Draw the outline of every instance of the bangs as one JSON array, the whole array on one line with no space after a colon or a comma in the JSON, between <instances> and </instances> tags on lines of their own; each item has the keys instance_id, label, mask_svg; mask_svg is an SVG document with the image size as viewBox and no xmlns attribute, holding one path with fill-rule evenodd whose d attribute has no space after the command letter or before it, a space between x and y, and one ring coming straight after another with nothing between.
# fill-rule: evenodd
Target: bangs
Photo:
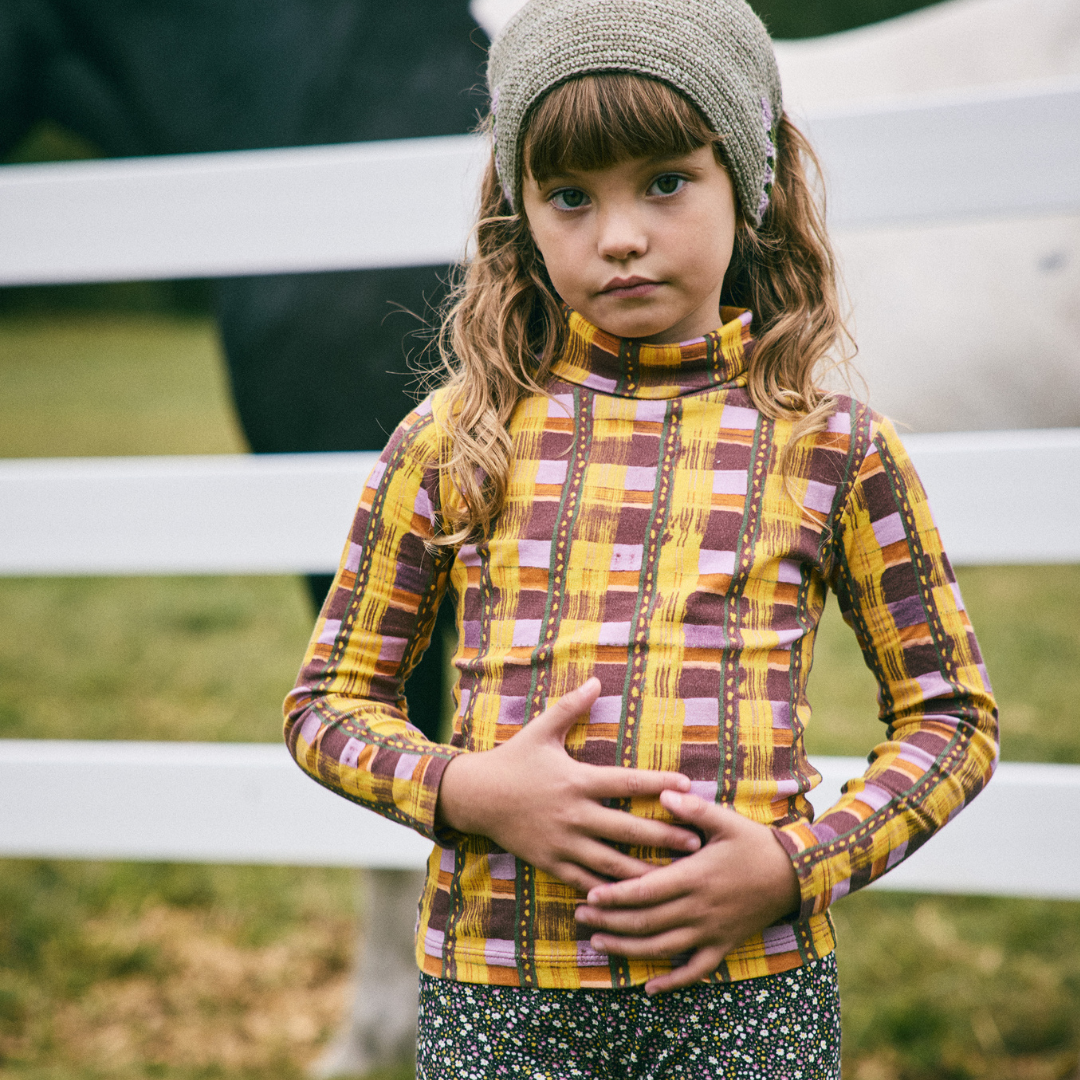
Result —
<instances>
[{"instance_id":1,"label":"bangs","mask_svg":"<svg viewBox=\"0 0 1080 1080\"><path fill-rule=\"evenodd\" d=\"M540 184L565 170L592 171L637 158L686 155L711 142L719 150L719 136L711 130L703 115L683 95L660 81L628 73L606 72L574 78L553 88L535 107L527 122L522 158L524 170Z\"/></svg>"}]
</instances>

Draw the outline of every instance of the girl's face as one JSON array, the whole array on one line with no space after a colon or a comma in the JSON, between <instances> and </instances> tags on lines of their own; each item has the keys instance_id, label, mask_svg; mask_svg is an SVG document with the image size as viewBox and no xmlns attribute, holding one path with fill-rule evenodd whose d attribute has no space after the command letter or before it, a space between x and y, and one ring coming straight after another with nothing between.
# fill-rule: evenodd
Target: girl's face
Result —
<instances>
[{"instance_id":1,"label":"girl's face","mask_svg":"<svg viewBox=\"0 0 1080 1080\"><path fill-rule=\"evenodd\" d=\"M524 208L533 237L545 261L551 281L561 298L590 322L614 336L640 339L651 344L672 344L700 337L720 326L719 306L722 283L732 255L736 225L736 199L730 178L708 144L685 156L636 159L593 171L568 171L539 183L526 173L522 186Z\"/></svg>"}]
</instances>

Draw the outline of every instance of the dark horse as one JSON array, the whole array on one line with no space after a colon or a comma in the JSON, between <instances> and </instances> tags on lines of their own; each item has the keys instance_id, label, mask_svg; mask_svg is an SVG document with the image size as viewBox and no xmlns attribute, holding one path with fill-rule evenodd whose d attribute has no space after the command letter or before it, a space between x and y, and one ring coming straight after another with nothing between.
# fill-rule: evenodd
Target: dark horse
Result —
<instances>
[{"instance_id":1,"label":"dark horse","mask_svg":"<svg viewBox=\"0 0 1080 1080\"><path fill-rule=\"evenodd\" d=\"M179 0L4 0L0 5L0 156L10 151L37 121L49 119L92 141L108 156L153 155L293 146L464 133L473 127L484 100L479 92L486 39L468 13L466 0ZM411 403L403 338L419 324L402 310L424 314L441 300L447 267L224 278L215 283L216 305L238 413L253 452L379 450ZM439 721L445 633L441 628L408 687L413 721L433 737ZM326 593L329 577L308 580L316 602Z\"/></svg>"}]
</instances>

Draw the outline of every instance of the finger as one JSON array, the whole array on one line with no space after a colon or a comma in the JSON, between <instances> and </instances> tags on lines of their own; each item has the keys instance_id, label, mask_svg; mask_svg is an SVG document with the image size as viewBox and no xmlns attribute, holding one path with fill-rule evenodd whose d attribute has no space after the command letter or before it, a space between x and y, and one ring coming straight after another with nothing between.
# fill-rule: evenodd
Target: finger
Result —
<instances>
[{"instance_id":1,"label":"finger","mask_svg":"<svg viewBox=\"0 0 1080 1080\"><path fill-rule=\"evenodd\" d=\"M677 818L691 825L703 833L709 838L728 836L737 831L746 821L738 813L729 807L704 800L696 796L675 791L666 791L659 794L659 802Z\"/></svg>"},{"instance_id":2,"label":"finger","mask_svg":"<svg viewBox=\"0 0 1080 1080\"><path fill-rule=\"evenodd\" d=\"M674 969L670 972L649 981L645 984L645 991L648 996L681 988L702 980L716 971L728 951L721 946L711 945L697 950L686 964Z\"/></svg>"},{"instance_id":3,"label":"finger","mask_svg":"<svg viewBox=\"0 0 1080 1080\"><path fill-rule=\"evenodd\" d=\"M637 878L656 870L654 865L625 854L597 840L587 837L580 837L572 844L566 846L563 855L566 861L572 861L599 876L599 884L590 888L590 892L595 888L600 888L614 880L620 881L626 878Z\"/></svg>"},{"instance_id":4,"label":"finger","mask_svg":"<svg viewBox=\"0 0 1080 1080\"><path fill-rule=\"evenodd\" d=\"M550 872L561 881L580 891L584 896L591 889L604 882L605 880L592 873L587 869L575 863L563 862L552 868Z\"/></svg>"},{"instance_id":5,"label":"finger","mask_svg":"<svg viewBox=\"0 0 1080 1080\"><path fill-rule=\"evenodd\" d=\"M585 833L615 843L636 847L647 847L665 849L678 852L695 852L701 848L701 840L696 832L667 823L596 805L595 812L583 816L579 827Z\"/></svg>"},{"instance_id":6,"label":"finger","mask_svg":"<svg viewBox=\"0 0 1080 1080\"><path fill-rule=\"evenodd\" d=\"M666 791L690 792L690 779L681 773L667 771L635 769L610 766L588 766L590 775L586 779L589 794L595 798L618 798L655 797Z\"/></svg>"},{"instance_id":7,"label":"finger","mask_svg":"<svg viewBox=\"0 0 1080 1080\"><path fill-rule=\"evenodd\" d=\"M590 890L587 899L590 906L607 909L652 907L685 896L693 890L693 882L691 876L684 867L684 859L658 869L651 866L648 873L605 883Z\"/></svg>"},{"instance_id":8,"label":"finger","mask_svg":"<svg viewBox=\"0 0 1080 1080\"><path fill-rule=\"evenodd\" d=\"M611 866L611 874L606 870L599 871L605 875L599 876L594 867L569 860L563 860L547 870L564 882L580 890L583 897L596 888L610 883L611 878L617 873L629 870L634 877L652 868L651 865L623 856L619 859L604 864ZM600 851L593 853L597 862L603 862L605 858L605 845L599 845Z\"/></svg>"},{"instance_id":9,"label":"finger","mask_svg":"<svg viewBox=\"0 0 1080 1080\"><path fill-rule=\"evenodd\" d=\"M564 695L550 705L531 722L526 730L530 729L558 740L562 744L570 730L581 717L586 716L602 690L599 678L593 677L580 686Z\"/></svg>"},{"instance_id":10,"label":"finger","mask_svg":"<svg viewBox=\"0 0 1080 1080\"><path fill-rule=\"evenodd\" d=\"M678 900L647 908L611 909L600 909L586 903L575 909L575 917L578 922L602 933L608 933L626 937L642 938L689 926L694 919L695 912L690 909L687 897Z\"/></svg>"},{"instance_id":11,"label":"finger","mask_svg":"<svg viewBox=\"0 0 1080 1080\"><path fill-rule=\"evenodd\" d=\"M681 928L646 937L634 937L601 933L592 935L589 942L595 950L604 955L622 956L633 959L669 959L692 951L700 945L700 941L695 930L687 927Z\"/></svg>"}]
</instances>

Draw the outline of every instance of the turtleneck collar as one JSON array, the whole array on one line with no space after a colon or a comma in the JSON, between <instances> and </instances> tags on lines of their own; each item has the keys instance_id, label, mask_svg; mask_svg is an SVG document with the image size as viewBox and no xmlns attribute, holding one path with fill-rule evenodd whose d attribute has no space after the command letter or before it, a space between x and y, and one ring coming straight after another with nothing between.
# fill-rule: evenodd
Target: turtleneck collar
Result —
<instances>
[{"instance_id":1,"label":"turtleneck collar","mask_svg":"<svg viewBox=\"0 0 1080 1080\"><path fill-rule=\"evenodd\" d=\"M717 387L745 385L747 364L754 345L750 332L752 312L726 307L720 311L723 326L702 338L673 345L651 345L610 335L591 324L575 311L569 310L567 315L568 335L563 355L552 365L551 374L566 381L616 396L646 399L670 399Z\"/></svg>"}]
</instances>

